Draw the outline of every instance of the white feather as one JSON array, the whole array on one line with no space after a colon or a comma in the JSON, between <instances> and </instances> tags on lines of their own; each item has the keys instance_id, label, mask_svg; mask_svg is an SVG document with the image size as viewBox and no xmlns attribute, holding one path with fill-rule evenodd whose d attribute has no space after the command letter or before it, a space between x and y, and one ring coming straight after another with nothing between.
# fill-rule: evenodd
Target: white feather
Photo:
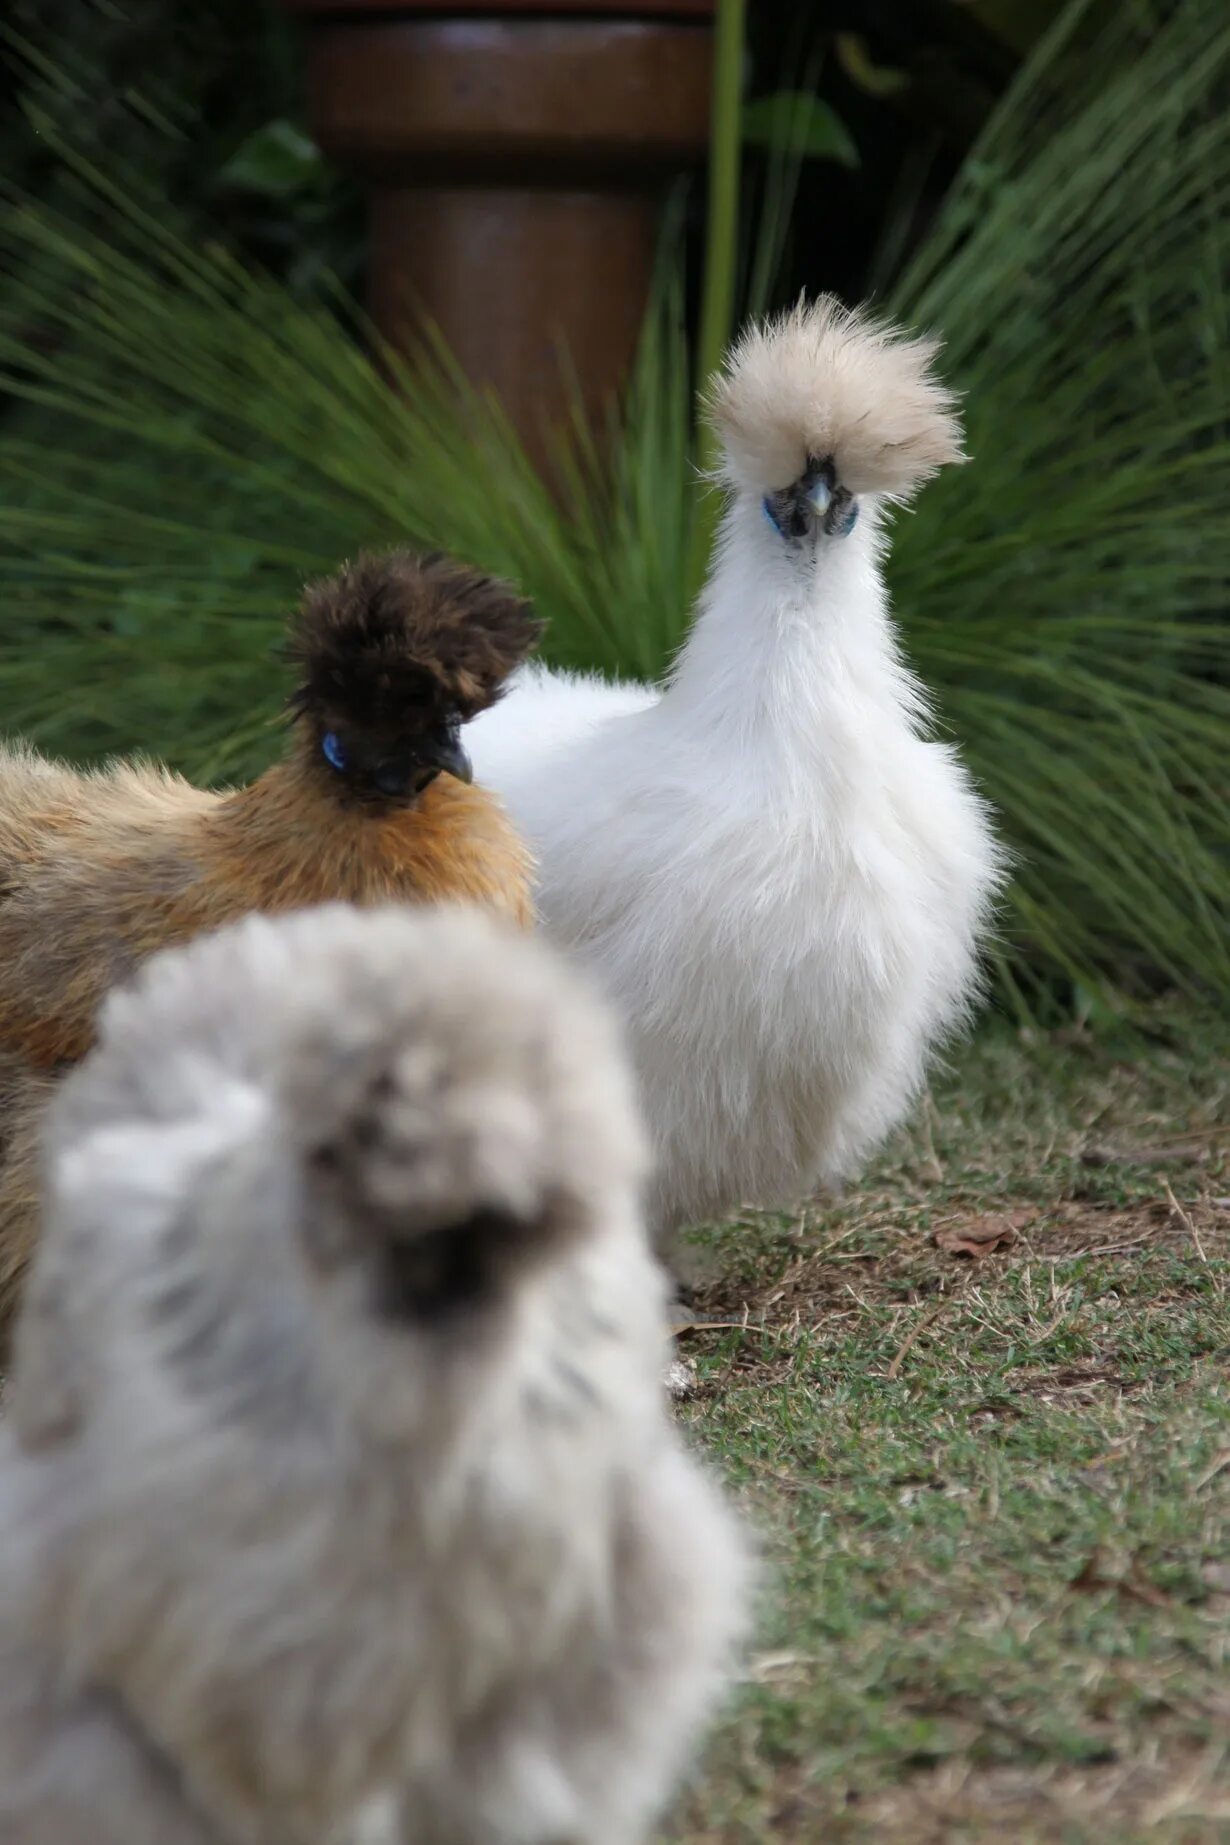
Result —
<instances>
[{"instance_id":1,"label":"white feather","mask_svg":"<svg viewBox=\"0 0 1230 1845\"><path fill-rule=\"evenodd\" d=\"M934 1046L962 1019L976 983L979 948L1000 867L985 808L952 748L929 738L926 699L898 653L882 572L886 502L900 502L942 462L961 458L952 400L929 372L934 349L822 303L751 336L735 354L715 402L731 494L710 584L666 690L527 672L469 734L477 775L498 789L541 857L539 903L546 930L594 969L626 1020L659 1161L652 1215L660 1231L746 1203L791 1204L819 1182L847 1175L909 1108ZM765 516L763 498L799 477L813 455L833 456L838 480L858 482L862 515L852 535L790 545Z\"/></svg>"}]
</instances>

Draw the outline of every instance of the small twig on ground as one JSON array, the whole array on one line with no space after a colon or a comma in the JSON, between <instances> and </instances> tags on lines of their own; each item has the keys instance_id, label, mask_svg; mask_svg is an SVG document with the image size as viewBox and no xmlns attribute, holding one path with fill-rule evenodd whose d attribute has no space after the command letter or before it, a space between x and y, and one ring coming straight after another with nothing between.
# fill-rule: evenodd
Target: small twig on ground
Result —
<instances>
[{"instance_id":1,"label":"small twig on ground","mask_svg":"<svg viewBox=\"0 0 1230 1845\"><path fill-rule=\"evenodd\" d=\"M848 1240L861 1226L856 1222L817 1249L808 1250L791 1261L783 1271L772 1292L765 1297L761 1309L766 1310L784 1297L799 1275L812 1268L840 1244Z\"/></svg>"},{"instance_id":2,"label":"small twig on ground","mask_svg":"<svg viewBox=\"0 0 1230 1845\"><path fill-rule=\"evenodd\" d=\"M1214 1459L1212 1463L1194 1483L1193 1490L1200 1491L1230 1465L1230 1447L1220 1451Z\"/></svg>"},{"instance_id":3,"label":"small twig on ground","mask_svg":"<svg viewBox=\"0 0 1230 1845\"><path fill-rule=\"evenodd\" d=\"M1129 1251L1153 1240L1156 1232L1151 1229L1138 1236L1123 1242L1074 1251L1057 1259L1066 1262L1090 1259Z\"/></svg>"},{"instance_id":4,"label":"small twig on ground","mask_svg":"<svg viewBox=\"0 0 1230 1845\"><path fill-rule=\"evenodd\" d=\"M1200 1260L1207 1266L1208 1258L1191 1215L1178 1202L1168 1181L1163 1182L1170 1210L1186 1228L1193 1242Z\"/></svg>"},{"instance_id":5,"label":"small twig on ground","mask_svg":"<svg viewBox=\"0 0 1230 1845\"><path fill-rule=\"evenodd\" d=\"M905 1359L922 1333L937 1320L940 1315L951 1302L952 1296L946 1296L917 1321L890 1364L886 1374L887 1380L896 1381L899 1376Z\"/></svg>"},{"instance_id":6,"label":"small twig on ground","mask_svg":"<svg viewBox=\"0 0 1230 1845\"><path fill-rule=\"evenodd\" d=\"M1065 1303L1057 1314L1043 1327L1037 1332L1030 1336L1028 1343L1032 1346L1042 1344L1054 1334L1068 1318L1070 1309L1065 1299Z\"/></svg>"},{"instance_id":7,"label":"small twig on ground","mask_svg":"<svg viewBox=\"0 0 1230 1845\"><path fill-rule=\"evenodd\" d=\"M806 1263L813 1264L827 1256L842 1243L846 1241L863 1226L856 1222L818 1248L810 1252L806 1259Z\"/></svg>"},{"instance_id":8,"label":"small twig on ground","mask_svg":"<svg viewBox=\"0 0 1230 1845\"><path fill-rule=\"evenodd\" d=\"M737 1321L727 1320L713 1320L711 1321L687 1321L672 1325L670 1329L671 1334L676 1337L686 1334L712 1330L748 1330L750 1323L746 1320Z\"/></svg>"}]
</instances>

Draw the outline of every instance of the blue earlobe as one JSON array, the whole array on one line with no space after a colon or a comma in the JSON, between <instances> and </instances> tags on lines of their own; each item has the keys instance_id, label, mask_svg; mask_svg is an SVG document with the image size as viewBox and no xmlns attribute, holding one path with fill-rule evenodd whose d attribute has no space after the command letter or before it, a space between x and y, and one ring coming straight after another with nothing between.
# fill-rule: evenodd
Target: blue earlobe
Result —
<instances>
[{"instance_id":1,"label":"blue earlobe","mask_svg":"<svg viewBox=\"0 0 1230 1845\"><path fill-rule=\"evenodd\" d=\"M330 732L324 735L321 743L322 753L333 768L341 773L348 768L348 757L344 747L336 733Z\"/></svg>"},{"instance_id":2,"label":"blue earlobe","mask_svg":"<svg viewBox=\"0 0 1230 1845\"><path fill-rule=\"evenodd\" d=\"M769 497L765 497L762 503L764 514L773 528L780 536L784 536L783 530Z\"/></svg>"},{"instance_id":3,"label":"blue earlobe","mask_svg":"<svg viewBox=\"0 0 1230 1845\"><path fill-rule=\"evenodd\" d=\"M859 505L857 501L852 501L843 519L838 536L845 537L850 535L856 526L859 515Z\"/></svg>"}]
</instances>

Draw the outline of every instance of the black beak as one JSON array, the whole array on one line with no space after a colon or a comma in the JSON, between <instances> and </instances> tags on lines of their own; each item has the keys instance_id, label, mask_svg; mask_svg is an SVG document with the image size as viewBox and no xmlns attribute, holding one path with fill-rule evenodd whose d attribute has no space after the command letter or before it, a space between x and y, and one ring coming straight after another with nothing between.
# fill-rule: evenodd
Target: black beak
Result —
<instances>
[{"instance_id":1,"label":"black beak","mask_svg":"<svg viewBox=\"0 0 1230 1845\"><path fill-rule=\"evenodd\" d=\"M425 766L430 766L467 784L473 782L473 770L469 757L457 738L451 735L445 735L425 743L420 752L420 759Z\"/></svg>"},{"instance_id":2,"label":"black beak","mask_svg":"<svg viewBox=\"0 0 1230 1845\"><path fill-rule=\"evenodd\" d=\"M378 760L365 771L365 778L378 793L390 800L415 799L442 771L468 784L474 779L471 763L454 730L448 729L419 738L405 753Z\"/></svg>"}]
</instances>

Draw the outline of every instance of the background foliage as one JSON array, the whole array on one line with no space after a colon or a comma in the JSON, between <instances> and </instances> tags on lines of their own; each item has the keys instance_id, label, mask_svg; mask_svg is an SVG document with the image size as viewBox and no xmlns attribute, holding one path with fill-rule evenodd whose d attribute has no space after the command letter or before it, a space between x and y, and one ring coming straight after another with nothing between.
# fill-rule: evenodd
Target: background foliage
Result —
<instances>
[{"instance_id":1,"label":"background foliage","mask_svg":"<svg viewBox=\"0 0 1230 1845\"><path fill-rule=\"evenodd\" d=\"M1075 0L1016 69L1014 51L988 32L950 47L948 87L901 28L872 45L841 28L769 59L753 9L751 144L733 247L744 308L833 282L946 335L948 372L966 394L973 465L936 483L896 532L891 574L910 652L998 809L1019 861L999 958L1001 990L1039 1005L1083 1006L1164 981L1230 991L1226 791L1227 249L1230 125L1218 104L1230 63L1230 31L1215 0L1102 8ZM77 757L142 747L205 777L249 773L273 753L280 678L271 647L298 584L366 543L439 543L521 580L549 618L552 657L616 672L660 673L681 635L713 504L696 482L689 337L701 284L698 205L683 200L616 441L606 449L580 427L561 448L554 494L534 475L496 407L468 389L439 350L419 354L391 393L373 358L397 370L328 273L357 270L354 201L306 143L278 35L262 81L228 117L201 56L151 109L130 84L109 118L84 108L118 53L24 67L25 141L8 116L15 182L0 228L0 380L9 395L0 426L0 693L9 727ZM821 270L802 241L826 208L839 223L871 176L882 206Z\"/></svg>"}]
</instances>

